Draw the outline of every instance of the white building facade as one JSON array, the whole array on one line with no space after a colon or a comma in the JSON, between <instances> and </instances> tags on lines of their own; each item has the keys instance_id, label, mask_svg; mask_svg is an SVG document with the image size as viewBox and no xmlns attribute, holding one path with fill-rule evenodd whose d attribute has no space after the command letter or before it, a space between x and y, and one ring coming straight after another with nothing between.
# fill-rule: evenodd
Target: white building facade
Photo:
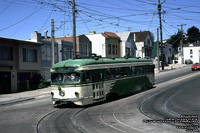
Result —
<instances>
[{"instance_id":1,"label":"white building facade","mask_svg":"<svg viewBox=\"0 0 200 133\"><path fill-rule=\"evenodd\" d=\"M139 32L133 32L134 34L134 41L136 45L137 49L136 53L136 57L140 57L142 58L147 57L151 58L152 57L153 41L151 37L150 36L151 33L148 31L143 31Z\"/></svg>"},{"instance_id":2,"label":"white building facade","mask_svg":"<svg viewBox=\"0 0 200 133\"><path fill-rule=\"evenodd\" d=\"M99 34L94 33L96 32L90 32L90 35L86 35L86 36L92 43L92 53L99 55L103 57L120 57L120 46L121 42L120 37L119 37L114 33L110 32L106 32Z\"/></svg>"},{"instance_id":3,"label":"white building facade","mask_svg":"<svg viewBox=\"0 0 200 133\"><path fill-rule=\"evenodd\" d=\"M125 32L123 33L116 33L118 37L119 36L122 42L121 43L121 57L128 56L132 57L136 57L136 52L137 48L134 41L133 34L134 33L129 32Z\"/></svg>"},{"instance_id":4,"label":"white building facade","mask_svg":"<svg viewBox=\"0 0 200 133\"><path fill-rule=\"evenodd\" d=\"M94 53L98 55L101 55L102 57L106 57L106 49L105 51L106 47L105 45L106 39L102 34L89 34L91 35L86 35L92 43L92 53Z\"/></svg>"},{"instance_id":5,"label":"white building facade","mask_svg":"<svg viewBox=\"0 0 200 133\"><path fill-rule=\"evenodd\" d=\"M200 61L200 44L198 43L194 43L196 44L184 44L183 48L183 52L184 62L186 61L184 60L190 59L194 62L192 63L199 63Z\"/></svg>"}]
</instances>

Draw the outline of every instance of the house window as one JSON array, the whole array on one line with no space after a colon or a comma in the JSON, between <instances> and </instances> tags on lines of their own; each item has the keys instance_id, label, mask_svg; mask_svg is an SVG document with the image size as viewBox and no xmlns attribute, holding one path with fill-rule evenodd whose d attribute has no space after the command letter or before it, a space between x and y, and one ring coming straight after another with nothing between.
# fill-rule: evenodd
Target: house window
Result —
<instances>
[{"instance_id":1,"label":"house window","mask_svg":"<svg viewBox=\"0 0 200 133\"><path fill-rule=\"evenodd\" d=\"M64 60L71 59L72 59L72 49L68 48L64 48L63 52L64 56L63 54Z\"/></svg>"},{"instance_id":2,"label":"house window","mask_svg":"<svg viewBox=\"0 0 200 133\"><path fill-rule=\"evenodd\" d=\"M5 46L0 46L0 60L13 61L13 47Z\"/></svg>"},{"instance_id":3,"label":"house window","mask_svg":"<svg viewBox=\"0 0 200 133\"><path fill-rule=\"evenodd\" d=\"M34 49L23 48L23 61L26 62L37 62L37 51L38 50Z\"/></svg>"},{"instance_id":4,"label":"house window","mask_svg":"<svg viewBox=\"0 0 200 133\"><path fill-rule=\"evenodd\" d=\"M111 54L111 44L108 44L108 54Z\"/></svg>"},{"instance_id":5,"label":"house window","mask_svg":"<svg viewBox=\"0 0 200 133\"><path fill-rule=\"evenodd\" d=\"M169 54L173 53L172 52L170 47L169 50Z\"/></svg>"},{"instance_id":6,"label":"house window","mask_svg":"<svg viewBox=\"0 0 200 133\"><path fill-rule=\"evenodd\" d=\"M181 48L178 48L178 51L181 52Z\"/></svg>"},{"instance_id":7,"label":"house window","mask_svg":"<svg viewBox=\"0 0 200 133\"><path fill-rule=\"evenodd\" d=\"M112 48L112 54L115 54L115 45L113 43Z\"/></svg>"},{"instance_id":8,"label":"house window","mask_svg":"<svg viewBox=\"0 0 200 133\"><path fill-rule=\"evenodd\" d=\"M145 56L149 56L149 49L145 48Z\"/></svg>"},{"instance_id":9,"label":"house window","mask_svg":"<svg viewBox=\"0 0 200 133\"><path fill-rule=\"evenodd\" d=\"M127 48L126 46L126 55L129 56L130 56L130 48Z\"/></svg>"},{"instance_id":10,"label":"house window","mask_svg":"<svg viewBox=\"0 0 200 133\"><path fill-rule=\"evenodd\" d=\"M191 48L190 50L190 54L193 54L193 50Z\"/></svg>"},{"instance_id":11,"label":"house window","mask_svg":"<svg viewBox=\"0 0 200 133\"><path fill-rule=\"evenodd\" d=\"M117 50L118 51L117 47L118 48L116 44L116 55L118 54Z\"/></svg>"},{"instance_id":12,"label":"house window","mask_svg":"<svg viewBox=\"0 0 200 133\"><path fill-rule=\"evenodd\" d=\"M146 45L150 45L150 39L148 39L148 44Z\"/></svg>"}]
</instances>

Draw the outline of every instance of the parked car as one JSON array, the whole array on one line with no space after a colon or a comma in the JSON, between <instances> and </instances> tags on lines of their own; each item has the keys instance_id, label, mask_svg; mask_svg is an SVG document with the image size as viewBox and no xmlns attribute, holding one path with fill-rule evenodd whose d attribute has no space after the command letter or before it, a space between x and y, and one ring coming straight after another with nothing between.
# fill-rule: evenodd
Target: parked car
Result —
<instances>
[{"instance_id":1,"label":"parked car","mask_svg":"<svg viewBox=\"0 0 200 133\"><path fill-rule=\"evenodd\" d=\"M193 64L193 61L190 59L186 59L185 62L185 64Z\"/></svg>"},{"instance_id":2,"label":"parked car","mask_svg":"<svg viewBox=\"0 0 200 133\"><path fill-rule=\"evenodd\" d=\"M191 68L193 70L191 71L198 70L199 69L200 71L200 63L196 63L194 64L193 64Z\"/></svg>"}]
</instances>

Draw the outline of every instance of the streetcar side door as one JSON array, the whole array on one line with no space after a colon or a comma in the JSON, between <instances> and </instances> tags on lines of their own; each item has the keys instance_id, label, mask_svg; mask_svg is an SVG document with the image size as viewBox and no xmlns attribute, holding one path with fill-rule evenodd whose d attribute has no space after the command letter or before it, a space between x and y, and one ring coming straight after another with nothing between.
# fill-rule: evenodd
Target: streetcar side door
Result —
<instances>
[{"instance_id":1,"label":"streetcar side door","mask_svg":"<svg viewBox=\"0 0 200 133\"><path fill-rule=\"evenodd\" d=\"M104 86L104 71L100 69L96 70L92 70L91 72L92 84L92 88L94 101L98 101L103 100L105 99Z\"/></svg>"}]
</instances>

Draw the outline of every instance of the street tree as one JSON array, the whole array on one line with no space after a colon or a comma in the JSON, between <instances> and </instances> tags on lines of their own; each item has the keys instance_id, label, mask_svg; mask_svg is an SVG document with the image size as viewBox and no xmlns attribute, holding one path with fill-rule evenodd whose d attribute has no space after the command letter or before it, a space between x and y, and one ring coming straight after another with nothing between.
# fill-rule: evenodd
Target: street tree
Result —
<instances>
[{"instance_id":1,"label":"street tree","mask_svg":"<svg viewBox=\"0 0 200 133\"><path fill-rule=\"evenodd\" d=\"M170 37L171 38L167 40L166 43L172 44L172 45L176 52L178 49L179 44L180 46L180 41L182 36L182 32L179 30L178 29L178 33L176 33ZM183 43L185 43L184 41ZM184 35L183 36L184 38Z\"/></svg>"},{"instance_id":2,"label":"street tree","mask_svg":"<svg viewBox=\"0 0 200 133\"><path fill-rule=\"evenodd\" d=\"M192 28L188 28L187 32L186 36L187 34L187 39L189 43L198 43L196 42L200 41L200 32L198 28L194 26L190 27Z\"/></svg>"}]
</instances>

